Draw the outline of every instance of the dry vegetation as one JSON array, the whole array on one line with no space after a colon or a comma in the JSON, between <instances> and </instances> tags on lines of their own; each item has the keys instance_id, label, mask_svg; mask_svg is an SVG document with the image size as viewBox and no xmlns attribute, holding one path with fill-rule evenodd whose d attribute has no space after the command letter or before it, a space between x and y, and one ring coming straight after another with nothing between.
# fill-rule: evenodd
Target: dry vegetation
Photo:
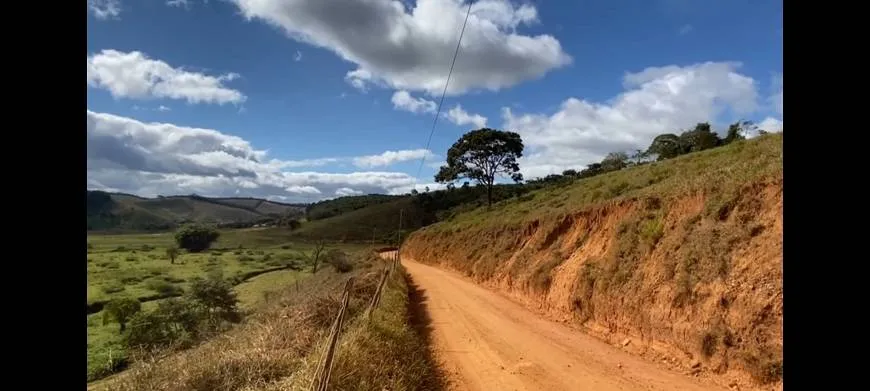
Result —
<instances>
[{"instance_id":1,"label":"dry vegetation","mask_svg":"<svg viewBox=\"0 0 870 391\"><path fill-rule=\"evenodd\" d=\"M700 371L739 380L749 375L757 385L778 382L782 373L782 134L734 143L728 146L577 181L568 187L547 188L495 206L489 211L477 210L414 232L404 246L406 255L422 262L443 263L485 284L501 290L552 318L571 321L612 342L632 337L631 348L658 358L666 357L688 368L695 360L702 364Z\"/></svg>"},{"instance_id":2,"label":"dry vegetation","mask_svg":"<svg viewBox=\"0 0 870 391\"><path fill-rule=\"evenodd\" d=\"M368 321L361 316L376 288L384 263L371 253L358 257L352 272L338 273L334 267L326 268L299 284L271 294L269 303L237 328L189 350L163 357L154 353L124 373L91 388L119 390L288 390L308 388L330 326L338 308L338 298L347 277L357 276L351 293L348 314L339 344L339 351L331 379L330 390L398 390L431 389L427 385L436 384L426 344L409 324L408 288L401 269L388 280L379 308Z\"/></svg>"}]
</instances>

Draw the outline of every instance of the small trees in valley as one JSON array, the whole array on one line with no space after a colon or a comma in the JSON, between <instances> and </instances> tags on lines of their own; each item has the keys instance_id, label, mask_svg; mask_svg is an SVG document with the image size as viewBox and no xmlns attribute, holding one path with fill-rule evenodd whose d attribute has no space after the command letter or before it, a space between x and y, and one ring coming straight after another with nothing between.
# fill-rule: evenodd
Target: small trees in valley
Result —
<instances>
[{"instance_id":1,"label":"small trees in valley","mask_svg":"<svg viewBox=\"0 0 870 391\"><path fill-rule=\"evenodd\" d=\"M192 253L198 253L206 250L219 238L220 234L216 229L207 226L195 224L191 224L183 227L176 232L175 237L178 247L182 248Z\"/></svg>"},{"instance_id":2,"label":"small trees in valley","mask_svg":"<svg viewBox=\"0 0 870 391\"><path fill-rule=\"evenodd\" d=\"M487 203L490 207L492 203L492 190L497 176L509 176L514 182L521 182L523 178L516 160L522 156L524 147L521 137L518 133L487 128L482 128L465 133L448 151L446 165L441 167L434 179L440 183L450 183L463 178L472 179L485 186L487 191Z\"/></svg>"},{"instance_id":3,"label":"small trees in valley","mask_svg":"<svg viewBox=\"0 0 870 391\"><path fill-rule=\"evenodd\" d=\"M174 264L179 254L179 248L175 246L171 246L166 249L166 255L169 259L171 264Z\"/></svg>"},{"instance_id":4,"label":"small trees in valley","mask_svg":"<svg viewBox=\"0 0 870 391\"><path fill-rule=\"evenodd\" d=\"M119 332L122 333L125 331L127 323L133 316L141 310L141 304L138 300L130 298L120 298L118 299L113 299L106 304L103 310L103 324L106 324L112 321L114 321L118 323L120 327Z\"/></svg>"},{"instance_id":5,"label":"small trees in valley","mask_svg":"<svg viewBox=\"0 0 870 391\"><path fill-rule=\"evenodd\" d=\"M316 273L317 269L326 246L325 241L319 240L315 243L315 247L311 250L310 254L303 252L299 252L300 257L307 260L312 266L312 273Z\"/></svg>"}]
</instances>

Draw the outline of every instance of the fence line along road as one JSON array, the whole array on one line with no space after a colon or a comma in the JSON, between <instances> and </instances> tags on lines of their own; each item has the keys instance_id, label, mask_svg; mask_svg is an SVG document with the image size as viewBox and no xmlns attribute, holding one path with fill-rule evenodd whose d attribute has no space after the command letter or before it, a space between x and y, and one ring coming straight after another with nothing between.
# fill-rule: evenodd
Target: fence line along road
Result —
<instances>
[{"instance_id":1,"label":"fence line along road","mask_svg":"<svg viewBox=\"0 0 870 391\"><path fill-rule=\"evenodd\" d=\"M327 391L337 347L337 343L342 325L344 320L350 296L350 291L353 285L354 277L352 277L346 282L340 303L340 307L332 326L327 346L323 356L318 363L318 367L312 380L310 390L315 391ZM399 263L398 256L398 252L396 252L386 265L379 281L379 283L367 309L364 316L369 319L374 310L378 307L387 279L397 267Z\"/></svg>"},{"instance_id":2,"label":"fence line along road","mask_svg":"<svg viewBox=\"0 0 870 391\"><path fill-rule=\"evenodd\" d=\"M311 384L311 390L316 391L326 391L328 386L329 378L331 374L338 336L343 322L349 300L350 293L354 280L353 276L346 282L341 300L341 305L330 332L329 341L325 352L318 364L318 368Z\"/></svg>"}]
</instances>

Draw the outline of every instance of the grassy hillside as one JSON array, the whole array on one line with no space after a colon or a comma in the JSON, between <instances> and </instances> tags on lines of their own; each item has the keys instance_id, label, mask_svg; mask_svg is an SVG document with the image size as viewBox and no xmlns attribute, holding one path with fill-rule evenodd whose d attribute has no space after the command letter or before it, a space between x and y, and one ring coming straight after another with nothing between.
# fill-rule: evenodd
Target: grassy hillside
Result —
<instances>
[{"instance_id":1,"label":"grassy hillside","mask_svg":"<svg viewBox=\"0 0 870 391\"><path fill-rule=\"evenodd\" d=\"M721 147L665 160L547 187L519 197L504 200L494 204L492 209L478 208L427 228L431 230L444 231L501 226L513 226L566 214L591 207L626 199L637 199L649 196L663 198L686 195L706 191L720 194L724 204L728 196L733 196L744 184L782 176L782 150L783 134L767 135Z\"/></svg>"},{"instance_id":2,"label":"grassy hillside","mask_svg":"<svg viewBox=\"0 0 870 391\"><path fill-rule=\"evenodd\" d=\"M486 206L486 190L481 187L462 187L449 190L439 191L408 196L390 196L388 201L379 200L371 202L365 207L343 212L331 217L307 222L299 229L293 232L293 236L308 239L322 239L344 241L380 242L387 243L395 241L398 237L401 216L402 237L410 232L462 212ZM542 186L544 184L531 184L527 185L498 185L493 192L494 201L515 198ZM361 204L372 200L371 196L363 196L368 197L355 201L350 197L346 197L344 204L356 203Z\"/></svg>"},{"instance_id":3,"label":"grassy hillside","mask_svg":"<svg viewBox=\"0 0 870 391\"><path fill-rule=\"evenodd\" d=\"M380 194L368 194L370 195L348 196L322 201L313 204L308 207L306 212L306 216L309 221L320 220L350 212L370 206L397 200L405 196L399 196Z\"/></svg>"},{"instance_id":4,"label":"grassy hillside","mask_svg":"<svg viewBox=\"0 0 870 391\"><path fill-rule=\"evenodd\" d=\"M87 222L88 230L120 230L143 231L171 229L181 223L194 221L212 223L220 225L246 225L274 220L283 216L301 216L304 212L305 205L284 204L260 199L230 198L211 198L196 196L176 196L152 198L144 198L132 195L97 191L87 191Z\"/></svg>"},{"instance_id":5,"label":"grassy hillside","mask_svg":"<svg viewBox=\"0 0 870 391\"><path fill-rule=\"evenodd\" d=\"M541 189L497 204L492 209L478 208L413 232L403 246L403 254L418 261L449 267L504 293L551 319L574 323L606 341L684 371L721 380L724 385L736 384L742 389L767 389L782 377L782 183L782 134L772 134L712 149Z\"/></svg>"}]
</instances>

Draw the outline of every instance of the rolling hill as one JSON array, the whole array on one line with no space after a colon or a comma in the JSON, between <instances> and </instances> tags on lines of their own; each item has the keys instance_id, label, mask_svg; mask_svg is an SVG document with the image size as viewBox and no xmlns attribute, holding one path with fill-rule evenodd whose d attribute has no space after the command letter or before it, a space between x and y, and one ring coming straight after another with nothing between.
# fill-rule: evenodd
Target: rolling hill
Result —
<instances>
[{"instance_id":1,"label":"rolling hill","mask_svg":"<svg viewBox=\"0 0 870 391\"><path fill-rule=\"evenodd\" d=\"M147 198L126 194L87 190L87 230L117 230L144 231L172 229L179 224L187 222L199 222L216 224L220 226L243 226L272 221L282 217L300 217L304 215L307 204L288 204L253 198L211 198L194 195Z\"/></svg>"}]
</instances>

